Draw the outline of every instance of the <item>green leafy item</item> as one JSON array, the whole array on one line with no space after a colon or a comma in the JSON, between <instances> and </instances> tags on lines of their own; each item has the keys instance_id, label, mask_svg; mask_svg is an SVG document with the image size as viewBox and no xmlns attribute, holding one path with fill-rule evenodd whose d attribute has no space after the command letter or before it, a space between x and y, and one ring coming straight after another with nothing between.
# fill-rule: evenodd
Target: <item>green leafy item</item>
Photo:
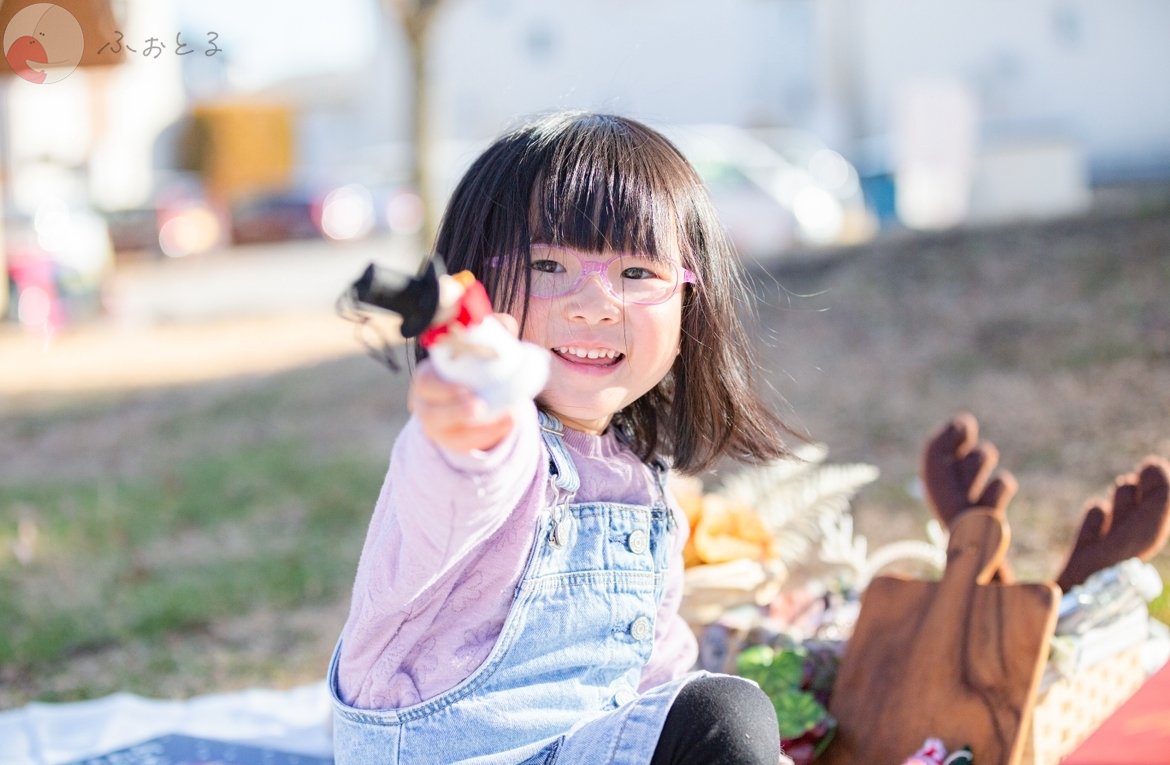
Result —
<instances>
[{"instance_id":1,"label":"green leafy item","mask_svg":"<svg viewBox=\"0 0 1170 765\"><path fill-rule=\"evenodd\" d=\"M781 740L791 741L811 739L817 756L825 750L835 733L836 722L821 703L805 687L809 678L812 659L807 650L801 647L777 651L765 644L745 648L737 658L736 670L739 675L756 682L772 701L778 720Z\"/></svg>"}]
</instances>

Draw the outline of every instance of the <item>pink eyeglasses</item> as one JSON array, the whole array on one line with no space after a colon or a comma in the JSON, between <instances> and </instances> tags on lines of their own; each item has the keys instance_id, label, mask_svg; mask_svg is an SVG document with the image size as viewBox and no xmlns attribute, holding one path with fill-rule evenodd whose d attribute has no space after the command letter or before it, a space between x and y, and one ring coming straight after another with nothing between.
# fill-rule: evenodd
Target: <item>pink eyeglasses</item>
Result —
<instances>
[{"instance_id":1,"label":"pink eyeglasses","mask_svg":"<svg viewBox=\"0 0 1170 765\"><path fill-rule=\"evenodd\" d=\"M611 296L625 303L651 305L665 302L677 291L681 284L696 284L695 273L674 263L631 254L618 254L604 261L585 258L575 250L533 246L529 293L531 297L545 299L560 297L577 292L591 275L596 275ZM501 258L491 258L491 265L498 266Z\"/></svg>"}]
</instances>

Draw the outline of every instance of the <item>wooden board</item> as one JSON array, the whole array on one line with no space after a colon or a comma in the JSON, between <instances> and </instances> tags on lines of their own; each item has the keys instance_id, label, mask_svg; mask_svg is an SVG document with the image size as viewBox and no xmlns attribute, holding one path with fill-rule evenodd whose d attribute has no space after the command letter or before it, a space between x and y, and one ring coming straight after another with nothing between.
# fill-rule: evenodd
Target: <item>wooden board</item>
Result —
<instances>
[{"instance_id":1,"label":"wooden board","mask_svg":"<svg viewBox=\"0 0 1170 765\"><path fill-rule=\"evenodd\" d=\"M991 584L991 577L999 567L1009 542L1007 523L985 510L966 510L953 525L944 575L938 583L890 577L874 578L864 594L859 619L846 650L829 705L839 724L837 736L822 758L827 765L898 765L932 736L942 739L948 750L970 744L978 765L1015 765L1019 760L1057 615L1059 591L1054 584Z\"/></svg>"}]
</instances>

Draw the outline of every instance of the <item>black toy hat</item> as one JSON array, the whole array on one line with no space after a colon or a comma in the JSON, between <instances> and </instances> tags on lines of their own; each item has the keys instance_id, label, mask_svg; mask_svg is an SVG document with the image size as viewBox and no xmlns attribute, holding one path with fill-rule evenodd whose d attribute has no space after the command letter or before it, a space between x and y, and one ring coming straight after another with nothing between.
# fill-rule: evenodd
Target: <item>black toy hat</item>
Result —
<instances>
[{"instance_id":1,"label":"black toy hat","mask_svg":"<svg viewBox=\"0 0 1170 765\"><path fill-rule=\"evenodd\" d=\"M416 337L429 327L437 311L439 296L438 276L446 271L437 259L430 259L425 270L417 277L370 263L361 276L351 287L351 295L355 301L380 308L398 314L402 319L400 331L404 339Z\"/></svg>"}]
</instances>

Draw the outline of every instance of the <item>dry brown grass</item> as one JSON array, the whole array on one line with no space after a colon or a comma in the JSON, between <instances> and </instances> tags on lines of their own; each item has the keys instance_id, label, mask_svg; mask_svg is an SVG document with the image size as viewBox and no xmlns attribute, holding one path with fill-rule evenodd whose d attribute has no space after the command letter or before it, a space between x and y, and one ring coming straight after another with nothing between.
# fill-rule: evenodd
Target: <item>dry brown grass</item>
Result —
<instances>
[{"instance_id":1,"label":"dry brown grass","mask_svg":"<svg viewBox=\"0 0 1170 765\"><path fill-rule=\"evenodd\" d=\"M1151 451L1170 458L1170 215L1112 217L919 237L899 236L803 265L757 273L762 375L787 400L787 420L830 448L830 461L864 461L881 467L881 479L861 492L854 505L859 528L874 544L921 535L928 514L915 486L919 453L926 437L957 410L973 411L1022 487L1008 514L1015 533L1010 554L1021 577L1054 577L1079 520L1082 503ZM140 480L201 454L239 450L275 441L303 443L314 454L363 453L377 472L403 419L406 374L394 376L355 352L348 328L330 315L176 328L88 330L62 340L71 351L49 365L9 332L0 336L0 352L6 358L0 414L0 487L9 481ZM329 604L275 612L264 608L170 636L149 662L136 661L134 641L76 653L0 695L0 707L39 697L75 697L129 684L145 693L182 695L254 684L288 685L320 678L346 609L347 593L337 591ZM335 551L345 567L357 564L355 548ZM0 521L13 523L21 508L0 508ZM1170 573L1170 554L1157 559L1164 575ZM0 564L15 565L5 548Z\"/></svg>"},{"instance_id":2,"label":"dry brown grass","mask_svg":"<svg viewBox=\"0 0 1170 765\"><path fill-rule=\"evenodd\" d=\"M916 478L922 442L955 412L968 409L980 420L983 436L1001 448L1001 465L1015 473L1021 488L1008 513L1015 534L1010 554L1023 576L1054 577L1079 522L1083 501L1108 489L1115 475L1130 470L1147 452L1170 456L1170 217L1165 215L1082 220L913 238L894 237L816 266L775 271L761 279L761 322L772 338L761 360L771 382L790 403L792 421L831 449L831 459L874 463L883 471L879 482L860 493L855 508L860 530L876 542L920 533L927 516Z\"/></svg>"}]
</instances>

